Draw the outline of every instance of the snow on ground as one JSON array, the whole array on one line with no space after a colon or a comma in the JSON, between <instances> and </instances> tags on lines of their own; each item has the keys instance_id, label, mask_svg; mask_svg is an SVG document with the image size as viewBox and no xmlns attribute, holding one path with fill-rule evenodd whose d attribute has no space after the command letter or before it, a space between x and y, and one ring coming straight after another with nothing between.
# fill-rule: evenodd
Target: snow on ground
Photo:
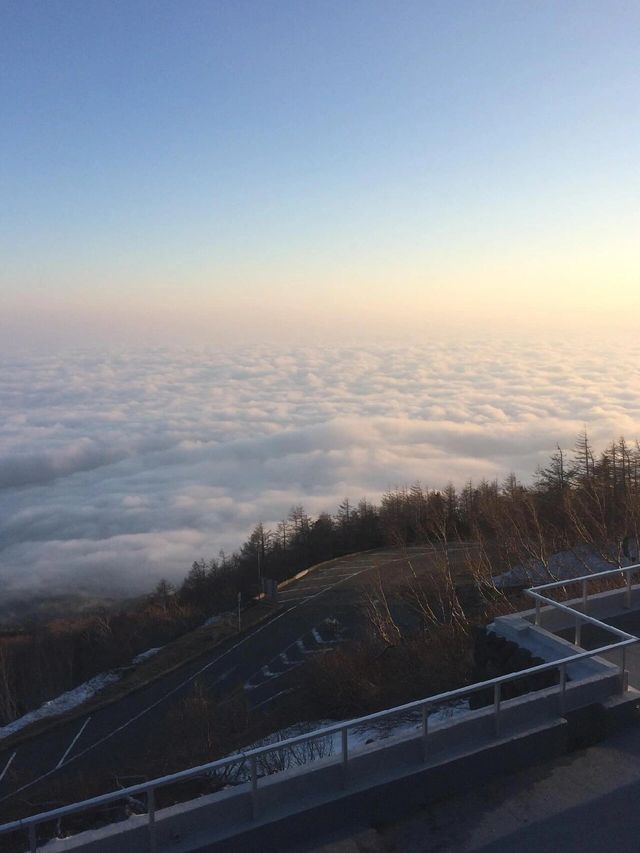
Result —
<instances>
[{"instance_id":1,"label":"snow on ground","mask_svg":"<svg viewBox=\"0 0 640 853\"><path fill-rule=\"evenodd\" d=\"M155 648L151 648L139 654L132 659L132 664L138 664L148 659L158 653L163 647L157 647Z\"/></svg>"},{"instance_id":2,"label":"snow on ground","mask_svg":"<svg viewBox=\"0 0 640 853\"><path fill-rule=\"evenodd\" d=\"M422 711L418 710L401 713L382 719L354 725L348 729L348 747L350 753L357 753L388 738L410 738L422 729ZM264 775L288 769L340 753L342 748L340 731L320 737L314 741L276 750L258 759L258 774ZM247 746L246 750L277 744L282 741L335 725L335 720L320 720L312 722L301 722L275 732L260 740ZM434 710L429 714L430 724L453 720L470 713L468 701L462 700ZM240 756L240 763L219 774L221 779L230 784L238 784L248 780L251 771Z\"/></svg>"},{"instance_id":3,"label":"snow on ground","mask_svg":"<svg viewBox=\"0 0 640 853\"><path fill-rule=\"evenodd\" d=\"M499 588L528 586L547 583L557 580L567 580L589 574L606 571L615 571L619 566L624 567L632 564L627 558L622 555L618 566L618 552L612 548L611 552L607 559L587 546L579 546L571 550L556 553L550 557L546 567L541 560L532 559L516 566L508 571L494 577L494 583Z\"/></svg>"},{"instance_id":4,"label":"snow on ground","mask_svg":"<svg viewBox=\"0 0 640 853\"><path fill-rule=\"evenodd\" d=\"M586 574L616 569L618 555L612 550L609 561L586 546L551 555L546 568L540 560L533 559L493 578L497 587L526 586L557 580L571 579ZM7 737L39 719L63 713L82 704L108 685L119 680L124 672L124 668L100 674L75 688L45 703L39 708L0 728L0 739ZM409 736L421 727L421 712L413 712L355 726L348 731L349 750L357 751L376 741L392 737ZM341 733L325 736L313 746L298 747L287 750L289 757L278 756L277 760L285 763L287 768L341 750ZM327 726L334 725L333 721L319 721L314 723L301 723L279 731L246 748L250 749L274 743ZM465 701L435 710L428 716L433 723L448 720L469 712L469 704ZM133 658L132 665L141 663L159 652L162 647L147 649ZM215 625L229 618L228 612L211 616L203 625ZM314 636L319 643L326 643L319 633L314 628ZM623 556L619 564L626 567L632 563ZM241 781L245 772L241 769L235 781Z\"/></svg>"},{"instance_id":5,"label":"snow on ground","mask_svg":"<svg viewBox=\"0 0 640 853\"><path fill-rule=\"evenodd\" d=\"M237 615L236 611L227 611L215 614L206 619L202 624L204 626L213 626L227 622L235 622Z\"/></svg>"},{"instance_id":6,"label":"snow on ground","mask_svg":"<svg viewBox=\"0 0 640 853\"><path fill-rule=\"evenodd\" d=\"M216 614L206 619L202 626L209 626L216 625L222 622L225 614Z\"/></svg>"},{"instance_id":7,"label":"snow on ground","mask_svg":"<svg viewBox=\"0 0 640 853\"><path fill-rule=\"evenodd\" d=\"M0 728L0 740L15 733L34 722L47 717L59 715L79 706L87 701L110 684L117 682L130 667L124 666L98 675L78 686L46 702L38 708L30 712ZM132 666L143 662L159 652L163 647L147 649L132 659Z\"/></svg>"},{"instance_id":8,"label":"snow on ground","mask_svg":"<svg viewBox=\"0 0 640 853\"><path fill-rule=\"evenodd\" d=\"M44 718L61 714L70 710L82 704L108 685L117 681L121 678L121 672L114 671L102 673L73 689L45 703L38 708L13 721L0 729L0 739L15 733L31 723Z\"/></svg>"}]
</instances>

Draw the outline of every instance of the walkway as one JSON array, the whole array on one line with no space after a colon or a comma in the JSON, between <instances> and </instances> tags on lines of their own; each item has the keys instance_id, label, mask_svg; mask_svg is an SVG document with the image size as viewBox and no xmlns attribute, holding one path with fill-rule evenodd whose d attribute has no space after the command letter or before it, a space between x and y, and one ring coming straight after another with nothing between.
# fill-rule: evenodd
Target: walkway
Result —
<instances>
[{"instance_id":1,"label":"walkway","mask_svg":"<svg viewBox=\"0 0 640 853\"><path fill-rule=\"evenodd\" d=\"M325 844L296 849L295 853L434 853L504 853L543 853L561 850L565 853L636 853L640 848L640 719L638 724L616 733L600 744L489 782L475 792L454 796L428 806L393 824L372 828L354 827L341 838L327 839ZM630 685L640 690L640 644L628 649L626 662ZM634 611L604 621L626 631L640 635L640 612ZM611 635L590 626L582 628L582 643L585 648L594 648L610 641ZM612 653L609 659L618 666L620 653ZM573 631L560 634L573 642Z\"/></svg>"},{"instance_id":2,"label":"walkway","mask_svg":"<svg viewBox=\"0 0 640 853\"><path fill-rule=\"evenodd\" d=\"M565 853L588 851L592 853L638 853L640 842L640 726L616 734L602 744L491 782L472 794L457 796L436 804L395 825L379 829L380 850L422 853L437 851L503 853L516 850L520 853L561 850Z\"/></svg>"}]
</instances>

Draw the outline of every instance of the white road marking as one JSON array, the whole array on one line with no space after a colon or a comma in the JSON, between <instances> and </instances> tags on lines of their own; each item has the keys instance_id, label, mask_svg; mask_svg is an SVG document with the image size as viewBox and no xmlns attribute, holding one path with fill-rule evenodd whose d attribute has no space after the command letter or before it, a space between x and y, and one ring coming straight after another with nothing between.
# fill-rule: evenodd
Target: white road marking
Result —
<instances>
[{"instance_id":1,"label":"white road marking","mask_svg":"<svg viewBox=\"0 0 640 853\"><path fill-rule=\"evenodd\" d=\"M312 629L312 633L316 642L322 645L330 645L335 643L335 641L330 639L326 641L315 627Z\"/></svg>"},{"instance_id":2,"label":"white road marking","mask_svg":"<svg viewBox=\"0 0 640 853\"><path fill-rule=\"evenodd\" d=\"M307 647L302 639L296 640L296 645L303 654L308 655L312 655L326 650L319 648L311 648Z\"/></svg>"},{"instance_id":3,"label":"white road marking","mask_svg":"<svg viewBox=\"0 0 640 853\"><path fill-rule=\"evenodd\" d=\"M254 711L265 705L270 703L280 696L294 692L294 688L288 688L277 693L256 705L255 705L253 709Z\"/></svg>"},{"instance_id":4,"label":"white road marking","mask_svg":"<svg viewBox=\"0 0 640 853\"><path fill-rule=\"evenodd\" d=\"M12 763L16 756L17 752L14 752L9 759L3 770L0 774L0 782L3 779Z\"/></svg>"},{"instance_id":5,"label":"white road marking","mask_svg":"<svg viewBox=\"0 0 640 853\"><path fill-rule=\"evenodd\" d=\"M63 764L67 756L83 732L91 719L90 715L83 723L67 749L60 760L56 766L56 769L60 768Z\"/></svg>"},{"instance_id":6,"label":"white road marking","mask_svg":"<svg viewBox=\"0 0 640 853\"><path fill-rule=\"evenodd\" d=\"M307 598L312 592L316 592L324 587L326 587L326 583L322 584L316 584L315 586L308 584L299 590L298 591L297 598Z\"/></svg>"},{"instance_id":7,"label":"white road marking","mask_svg":"<svg viewBox=\"0 0 640 853\"><path fill-rule=\"evenodd\" d=\"M260 669L252 674L244 684L244 690L250 691L265 685L270 681L281 677L302 664L304 660L291 659L288 654L289 650L295 647L305 655L314 654L328 649L308 648L304 643L302 636ZM337 645L339 640L331 639L325 640L315 626L311 632L318 645L329 646ZM284 665L287 669L274 671L271 667L275 664ZM255 682L260 675L262 680ZM337 620L332 624L338 625ZM324 622L331 622L331 620L324 620Z\"/></svg>"},{"instance_id":8,"label":"white road marking","mask_svg":"<svg viewBox=\"0 0 640 853\"><path fill-rule=\"evenodd\" d=\"M212 684L216 685L223 681L231 675L235 670L235 668L231 668L218 677Z\"/></svg>"},{"instance_id":9,"label":"white road marking","mask_svg":"<svg viewBox=\"0 0 640 853\"><path fill-rule=\"evenodd\" d=\"M304 605L332 589L345 582L349 578L342 578L306 598L300 603L292 606L280 613L269 621L259 626L251 633L246 635L218 657L208 663L158 699L104 736L100 739L74 755L69 761L69 763L76 760L95 748L99 746L132 724L166 700L213 666L260 633L270 627L277 621L288 615L294 610ZM0 803L36 784L53 774L59 768L56 767L0 798ZM375 566L405 561L406 557L402 556L383 560ZM364 567L348 577L354 577L370 569Z\"/></svg>"},{"instance_id":10,"label":"white road marking","mask_svg":"<svg viewBox=\"0 0 640 853\"><path fill-rule=\"evenodd\" d=\"M332 577L336 578L347 579L354 576L354 574L358 574L356 573L342 574L337 574L337 573Z\"/></svg>"},{"instance_id":11,"label":"white road marking","mask_svg":"<svg viewBox=\"0 0 640 853\"><path fill-rule=\"evenodd\" d=\"M244 685L245 689L252 690L261 687L290 673L291 670L301 665L303 661L301 661L290 667L289 669L278 672L269 671L266 673L260 672L265 676L264 680L257 683L253 683L253 677ZM267 667L263 667L264 670Z\"/></svg>"},{"instance_id":12,"label":"white road marking","mask_svg":"<svg viewBox=\"0 0 640 853\"><path fill-rule=\"evenodd\" d=\"M332 578L319 578L311 580L305 582L300 585L299 589L306 590L311 588L315 588L322 585L326 585ZM335 575L331 577L339 577L345 575Z\"/></svg>"}]
</instances>

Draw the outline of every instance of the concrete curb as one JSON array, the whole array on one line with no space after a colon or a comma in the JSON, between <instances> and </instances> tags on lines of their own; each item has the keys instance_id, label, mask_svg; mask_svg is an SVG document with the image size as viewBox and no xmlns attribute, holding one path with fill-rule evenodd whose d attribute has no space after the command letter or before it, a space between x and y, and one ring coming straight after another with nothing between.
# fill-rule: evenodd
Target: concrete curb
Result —
<instances>
[{"instance_id":1,"label":"concrete curb","mask_svg":"<svg viewBox=\"0 0 640 853\"><path fill-rule=\"evenodd\" d=\"M357 552L353 552L327 560L321 562L313 565L291 577L277 584L278 591L286 588L295 582L303 578L316 570L342 559L356 557L361 555L374 553L382 549L369 549Z\"/></svg>"},{"instance_id":2,"label":"concrete curb","mask_svg":"<svg viewBox=\"0 0 640 853\"><path fill-rule=\"evenodd\" d=\"M48 717L44 719L35 721L14 735L10 735L0 740L0 750L10 749L34 737L39 736L83 717L88 713L94 713L112 705L141 690L195 661L200 657L208 654L230 640L240 637L247 631L272 618L278 610L277 604L272 610L238 632L227 634L219 639L211 646L206 649L202 649L183 659L179 662L157 673L118 696L106 697L102 700L92 698L73 709L60 715ZM199 626L194 632L199 630L204 626ZM187 632L183 637L193 632Z\"/></svg>"},{"instance_id":3,"label":"concrete curb","mask_svg":"<svg viewBox=\"0 0 640 853\"><path fill-rule=\"evenodd\" d=\"M13 735L0 739L0 750L10 749L34 737L39 736L83 717L87 714L99 711L122 700L128 696L132 695L216 649L230 640L239 637L256 626L271 619L283 607L275 602L272 610L242 629L239 633L233 632L222 637L206 649L201 649L184 658L179 662L153 675L119 695L102 699L91 699L71 710L60 715L38 720ZM300 572L278 585L278 590L283 589L312 572L337 560L354 557L382 549L370 549L343 555L314 565ZM257 605L270 605L268 598L254 598ZM172 642L179 642L183 637L202 629L202 625ZM252 612L253 605L242 610L243 615Z\"/></svg>"},{"instance_id":4,"label":"concrete curb","mask_svg":"<svg viewBox=\"0 0 640 853\"><path fill-rule=\"evenodd\" d=\"M339 760L319 768L314 772L326 780L319 790L308 789L295 771L266 779L260 789L261 798L270 794L275 803L269 815L261 814L264 806L258 806L256 816L251 816L251 796L248 784L171 807L157 812L158 848L183 853L208 850L212 853L234 853L241 850L277 853L308 839L320 827L324 833L340 826L369 823L397 817L403 811L465 790L497 774L516 770L567 753L567 722L553 717L544 724L530 727L494 741L455 749L453 755L436 757L425 764L422 759L422 741L420 737L389 744L391 750L402 750L401 762L376 761L376 752L362 758L372 767L345 789ZM137 853L146 843L146 815L63 839L49 842L50 852L83 850L106 853L117 849L121 853ZM216 829L216 806L224 811L223 828ZM231 814L238 822L232 829L227 822ZM387 750L383 747L378 753L382 756Z\"/></svg>"}]
</instances>

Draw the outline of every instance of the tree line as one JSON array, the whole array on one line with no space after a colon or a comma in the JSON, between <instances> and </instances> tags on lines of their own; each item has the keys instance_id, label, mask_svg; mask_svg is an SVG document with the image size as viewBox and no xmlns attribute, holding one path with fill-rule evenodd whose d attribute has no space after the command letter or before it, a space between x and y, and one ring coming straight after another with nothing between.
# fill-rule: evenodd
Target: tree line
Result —
<instances>
[{"instance_id":1,"label":"tree line","mask_svg":"<svg viewBox=\"0 0 640 853\"><path fill-rule=\"evenodd\" d=\"M614 565L640 541L640 444L620 438L597 454L585 430L569 451L558 447L545 465L539 468L529 484L524 484L512 473L503 480L468 482L459 490L451 483L442 490L418 484L386 490L378 505L364 499L354 503L346 497L333 514L323 512L313 518L298 504L273 528L258 523L238 551L195 561L179 585L164 580L134 607L119 611L100 611L87 616L53 620L49 624L0 638L0 726L102 671L128 664L133 656L149 648L165 644L202 623L207 617L234 609L239 598L247 603L262 590L265 578L279 582L316 563L350 553L385 546L400 548L429 543L443 546L451 542L472 541L483 546L474 550L472 576L485 578L530 560L548 568L552 554L581 545L593 550Z\"/></svg>"},{"instance_id":2,"label":"tree line","mask_svg":"<svg viewBox=\"0 0 640 853\"><path fill-rule=\"evenodd\" d=\"M617 560L624 549L629 550L640 538L640 444L620 438L596 455L586 431L579 435L572 450L557 448L545 465L538 468L530 484L523 484L512 472L502 481L485 479L476 484L469 481L459 490L451 483L443 489L432 489L417 483L385 491L378 506L365 499L354 504L346 497L334 515L323 512L313 519L298 505L271 530L258 523L243 546L233 555L195 562L183 582L176 588L162 581L157 591L165 597L169 591L180 601L209 602L223 608L232 606L239 591L245 597L257 593L262 576L280 581L313 564L356 551L388 545L400 548L419 544L470 541L488 544L484 559L491 559L493 575L525 560L538 560L546 567L552 554L581 545L590 547L607 560Z\"/></svg>"}]
</instances>

